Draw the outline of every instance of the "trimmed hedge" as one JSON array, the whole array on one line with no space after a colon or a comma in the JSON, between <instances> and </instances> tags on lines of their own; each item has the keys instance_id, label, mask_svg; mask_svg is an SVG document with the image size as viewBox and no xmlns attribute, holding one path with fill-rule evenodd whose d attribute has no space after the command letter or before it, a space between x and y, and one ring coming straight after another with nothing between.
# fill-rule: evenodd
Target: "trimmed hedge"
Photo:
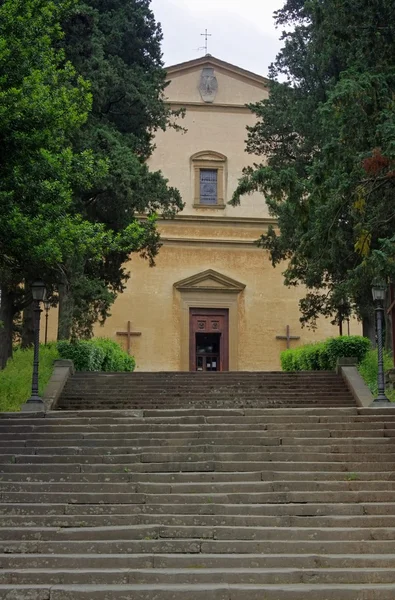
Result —
<instances>
[{"instance_id":1,"label":"trimmed hedge","mask_svg":"<svg viewBox=\"0 0 395 600\"><path fill-rule=\"evenodd\" d=\"M60 358L72 360L77 371L96 371L117 372L134 371L135 367L135 359L127 354L115 341L105 338L94 338L90 340L82 340L71 343L67 341L61 341L57 343Z\"/></svg>"},{"instance_id":2,"label":"trimmed hedge","mask_svg":"<svg viewBox=\"0 0 395 600\"><path fill-rule=\"evenodd\" d=\"M330 338L322 342L302 346L298 348L283 351L280 356L283 371L330 370L335 369L338 358L345 357L355 357L360 364L371 347L370 340L361 336L343 336L335 338Z\"/></svg>"}]
</instances>

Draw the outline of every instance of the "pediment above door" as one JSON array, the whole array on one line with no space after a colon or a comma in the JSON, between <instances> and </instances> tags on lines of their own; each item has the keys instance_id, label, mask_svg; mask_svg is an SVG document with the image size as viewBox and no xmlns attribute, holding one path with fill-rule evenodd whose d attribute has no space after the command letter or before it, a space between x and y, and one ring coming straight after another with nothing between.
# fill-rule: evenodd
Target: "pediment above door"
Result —
<instances>
[{"instance_id":1,"label":"pediment above door","mask_svg":"<svg viewBox=\"0 0 395 600\"><path fill-rule=\"evenodd\" d=\"M245 289L245 284L230 278L216 271L210 269L203 272L199 273L177 282L173 286L180 291L194 291L219 292L217 291L232 293L239 293Z\"/></svg>"}]
</instances>

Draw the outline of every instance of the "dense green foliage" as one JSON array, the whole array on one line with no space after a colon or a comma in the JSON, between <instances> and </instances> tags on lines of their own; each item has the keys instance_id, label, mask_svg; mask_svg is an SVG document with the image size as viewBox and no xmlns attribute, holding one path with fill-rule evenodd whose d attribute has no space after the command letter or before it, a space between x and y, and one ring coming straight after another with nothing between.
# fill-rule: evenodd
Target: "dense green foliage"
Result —
<instances>
[{"instance_id":1,"label":"dense green foliage","mask_svg":"<svg viewBox=\"0 0 395 600\"><path fill-rule=\"evenodd\" d=\"M55 305L60 296L60 338L90 337L94 321L105 318L117 294L123 290L128 274L123 265L132 252L138 252L152 263L160 245L156 224L156 214L172 217L183 205L178 191L168 186L161 173L151 173L146 165L156 130L168 126L173 116L164 100L165 78L160 49L161 32L149 8L150 0L105 0L3 0L0 4L0 193L0 369L11 354L13 326L20 311L26 309L22 331L24 345L32 342L30 285L34 279L43 278Z\"/></svg>"},{"instance_id":2,"label":"dense green foliage","mask_svg":"<svg viewBox=\"0 0 395 600\"><path fill-rule=\"evenodd\" d=\"M355 357L359 363L361 363L371 347L370 339L359 336L342 336L337 338L330 338L323 342L301 346L297 348L284 351L281 354L281 363L283 371L333 370L336 368L337 360L343 357Z\"/></svg>"},{"instance_id":3,"label":"dense green foliage","mask_svg":"<svg viewBox=\"0 0 395 600\"><path fill-rule=\"evenodd\" d=\"M89 149L72 150L71 139L86 121L92 102L88 84L65 59L64 51L55 47L63 38L59 22L71 9L74 1L68 0L58 5L47 0L4 0L0 5L0 263L1 304L0 309L0 369L12 349L12 322L15 314L31 301L29 284L25 295L23 284L41 276L52 285L59 277L62 265L72 254L76 259L83 256L95 263L112 241L102 225L86 220L75 209L73 198L75 185L85 189L92 186L95 178L105 174L105 163L95 158Z\"/></svg>"},{"instance_id":4,"label":"dense green foliage","mask_svg":"<svg viewBox=\"0 0 395 600\"><path fill-rule=\"evenodd\" d=\"M66 55L80 74L90 81L93 98L93 107L86 124L74 138L74 149L79 152L91 150L109 166L107 172L91 190L81 189L74 198L79 211L94 223L99 222L122 238L124 242L104 253L99 264L73 256L66 266L61 298L59 334L61 338L68 338L71 334L89 337L94 322L99 318L104 321L117 294L123 290L129 275L124 265L132 252L140 252L152 262L161 245L153 219L137 220L137 215L160 215L171 218L183 205L178 191L169 186L160 172L151 172L146 163L153 150L153 137L156 131L171 125L174 116L164 99L166 73L163 67L161 49L162 32L150 8L150 0L81 0L70 17L64 21Z\"/></svg>"},{"instance_id":5,"label":"dense green foliage","mask_svg":"<svg viewBox=\"0 0 395 600\"><path fill-rule=\"evenodd\" d=\"M12 412L20 410L21 405L25 403L31 394L33 355L33 349L23 350L18 348L14 353L13 358L9 360L4 370L0 371L0 412ZM52 374L53 368L53 361L58 358L58 352L55 344L40 345L39 378L39 393L42 394Z\"/></svg>"},{"instance_id":6,"label":"dense green foliage","mask_svg":"<svg viewBox=\"0 0 395 600\"><path fill-rule=\"evenodd\" d=\"M280 232L271 227L258 243L270 252L273 266L286 259L285 281L287 285L305 284L307 292L301 303L302 320L313 323L320 314L336 316L343 297L364 320L371 315L370 285L374 275L395 276L395 213L393 206L395 183L395 69L393 60L395 49L395 3L391 0L376 2L364 0L288 0L276 15L277 25L287 29L283 36L284 46L272 67L269 99L250 106L258 119L257 124L249 128L247 147L249 152L268 159L245 170L233 199L237 204L243 194L258 190L265 195L272 216L278 218Z\"/></svg>"},{"instance_id":7,"label":"dense green foliage","mask_svg":"<svg viewBox=\"0 0 395 600\"><path fill-rule=\"evenodd\" d=\"M122 350L122 349L117 343L109 339L103 338L95 338L90 340L82 340L71 343L67 341L59 341L57 345L59 356L64 359L68 359L72 360L77 371L99 371L116 372L133 371L135 367L135 359Z\"/></svg>"}]
</instances>

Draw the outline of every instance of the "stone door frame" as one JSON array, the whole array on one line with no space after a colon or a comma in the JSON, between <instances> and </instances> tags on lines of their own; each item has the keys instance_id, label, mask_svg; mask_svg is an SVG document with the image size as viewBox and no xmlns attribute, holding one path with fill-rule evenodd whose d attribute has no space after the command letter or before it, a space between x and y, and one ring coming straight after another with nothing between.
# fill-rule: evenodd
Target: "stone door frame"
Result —
<instances>
[{"instance_id":1,"label":"stone door frame","mask_svg":"<svg viewBox=\"0 0 395 600\"><path fill-rule=\"evenodd\" d=\"M211 269L199 273L175 283L174 288L179 292L181 317L180 328L180 367L181 371L190 371L190 308L209 309L227 309L229 317L229 371L238 371L239 313L239 303L240 295L245 289L245 284L239 282Z\"/></svg>"}]
</instances>

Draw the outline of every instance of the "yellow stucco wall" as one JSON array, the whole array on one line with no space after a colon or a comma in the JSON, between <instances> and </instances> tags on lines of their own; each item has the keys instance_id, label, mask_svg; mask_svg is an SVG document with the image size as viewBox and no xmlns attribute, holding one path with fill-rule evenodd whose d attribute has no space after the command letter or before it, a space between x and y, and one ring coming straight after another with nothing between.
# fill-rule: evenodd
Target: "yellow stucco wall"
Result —
<instances>
[{"instance_id":1,"label":"yellow stucco wall","mask_svg":"<svg viewBox=\"0 0 395 600\"><path fill-rule=\"evenodd\" d=\"M286 348L286 342L275 338L277 334L284 335L286 326L290 325L292 335L300 336L300 340L292 343L292 347L338 334L338 329L325 320L321 321L318 330L312 331L301 327L299 320L298 302L301 290L284 288L280 269L273 269L265 252L252 246L210 243L199 244L178 242L167 244L162 248L155 268L150 268L144 259L135 258L132 264L132 276L125 292L116 300L112 316L103 327L96 327L96 334L115 337L117 331L125 331L128 319L132 324L132 329L143 332L141 337L133 339L132 346L139 370L181 370L181 328L180 293L173 288L174 283L208 269L213 269L246 285L245 290L238 296L239 320L238 369L243 370L274 370L280 368L279 353ZM359 323L352 323L352 333L360 333ZM126 347L126 340L117 339Z\"/></svg>"},{"instance_id":2,"label":"yellow stucco wall","mask_svg":"<svg viewBox=\"0 0 395 600\"><path fill-rule=\"evenodd\" d=\"M241 217L258 217L268 216L267 207L261 195L256 193L244 198L241 206L235 207L226 204L231 198L236 188L244 167L250 165L256 158L249 155L245 152L246 127L253 124L256 118L246 109L231 111L227 109L219 111L208 105L201 107L187 107L185 117L182 121L182 126L187 130L184 134L171 129L164 132L158 132L156 139L156 149L152 157L149 161L149 165L152 170L161 170L173 185L179 189L185 204L184 214L192 214L210 216L219 212L225 216L236 218ZM220 153L227 157L225 188L225 209L218 209L210 207L197 209L192 207L194 200L194 170L192 166L191 157L199 151L212 151Z\"/></svg>"},{"instance_id":3,"label":"yellow stucco wall","mask_svg":"<svg viewBox=\"0 0 395 600\"><path fill-rule=\"evenodd\" d=\"M244 168L258 159L245 153L246 127L254 124L255 118L245 105L268 96L264 78L247 74L208 57L207 64L213 68L218 81L218 92L213 104L203 102L198 89L204 60L170 69L169 76L171 82L167 89L168 100L174 108L185 107L186 115L181 124L188 130L182 134L171 129L157 134L155 151L149 162L150 169L162 171L172 186L179 188L186 206L182 214L173 221L160 222L163 244L154 269L137 256L129 264L131 275L124 293L119 296L105 325L96 327L95 334L116 339L126 348L126 340L117 336L117 331L126 331L127 322L131 320L132 330L141 332L141 337L132 338L132 349L139 370L181 370L187 363L185 340L185 295L173 287L176 282L210 269L244 284L246 288L237 295L220 296L198 293L207 309L211 298L217 302L230 297L237 299L237 314L232 326L233 345L238 333L235 368L242 370L267 370L280 368L279 353L287 346L285 341L276 339L276 335L284 335L288 324L292 335L300 336L300 340L292 342L292 347L338 334L338 329L322 318L316 331L300 327L298 302L303 293L303 289L283 287L282 266L273 269L266 253L253 244L273 221L270 217L263 197L259 193L243 199L241 206L234 208L226 204L230 199ZM225 208L194 208L194 172L191 156L204 150L219 153L226 156ZM56 310L50 313L50 338L55 337L57 324ZM361 326L353 321L350 333L361 333Z\"/></svg>"}]
</instances>

